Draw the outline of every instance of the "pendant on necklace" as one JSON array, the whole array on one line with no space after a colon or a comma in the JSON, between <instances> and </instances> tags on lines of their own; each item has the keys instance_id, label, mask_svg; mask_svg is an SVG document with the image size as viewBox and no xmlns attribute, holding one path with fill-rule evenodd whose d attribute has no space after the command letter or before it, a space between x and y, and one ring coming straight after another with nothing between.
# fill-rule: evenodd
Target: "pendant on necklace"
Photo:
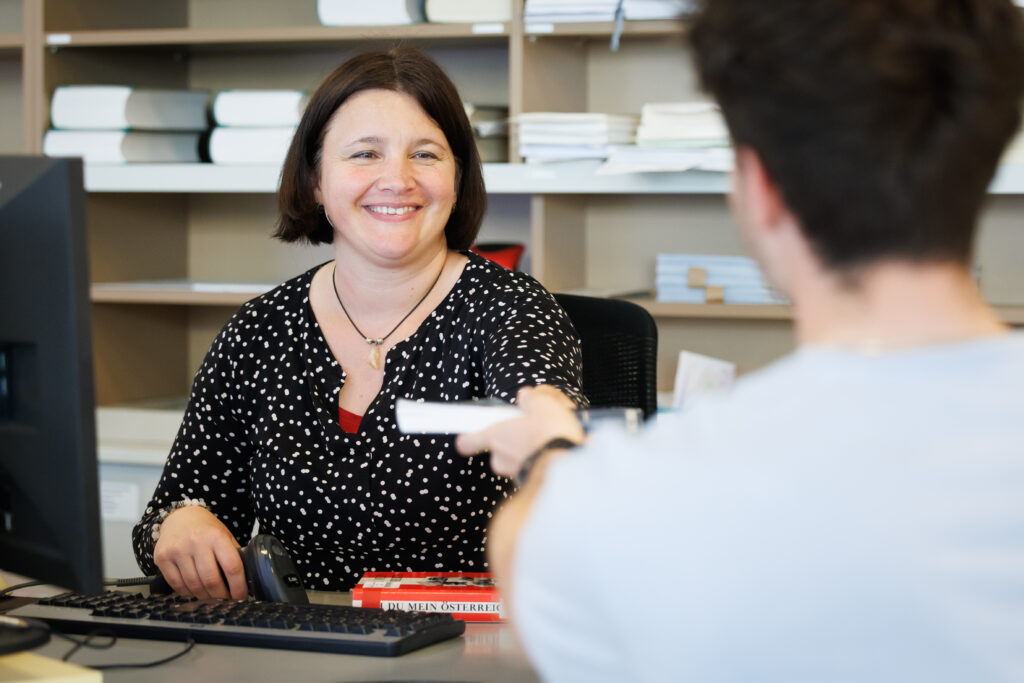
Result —
<instances>
[{"instance_id":1,"label":"pendant on necklace","mask_svg":"<svg viewBox=\"0 0 1024 683\"><path fill-rule=\"evenodd\" d=\"M369 366L375 370L379 370L381 366L381 347L383 343L383 339L368 339L365 340L370 344L370 350L367 361Z\"/></svg>"}]
</instances>

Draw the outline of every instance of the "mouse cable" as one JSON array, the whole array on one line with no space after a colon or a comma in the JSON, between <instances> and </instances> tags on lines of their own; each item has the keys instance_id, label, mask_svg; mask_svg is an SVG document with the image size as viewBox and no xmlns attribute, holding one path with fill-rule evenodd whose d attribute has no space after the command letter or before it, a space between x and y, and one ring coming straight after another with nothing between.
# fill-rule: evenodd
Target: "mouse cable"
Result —
<instances>
[{"instance_id":1,"label":"mouse cable","mask_svg":"<svg viewBox=\"0 0 1024 683\"><path fill-rule=\"evenodd\" d=\"M99 650L108 649L114 646L118 640L116 635L101 628L91 632L81 639L54 630L50 632L75 644L62 658L62 661L69 661L70 657L82 647ZM162 659L149 662L137 663L126 663L103 665L85 665L92 669L101 670L143 668L151 668L170 662L183 656L192 650L196 643L190 634L186 641L186 646L181 651ZM94 637L109 637L109 642L97 643L92 642Z\"/></svg>"},{"instance_id":2,"label":"mouse cable","mask_svg":"<svg viewBox=\"0 0 1024 683\"><path fill-rule=\"evenodd\" d=\"M148 585L154 580L154 576L140 577L116 579L104 579L103 586L129 587L131 586ZM41 585L48 585L40 580L33 580L6 587L0 590L0 600L11 597L15 591L26 588Z\"/></svg>"},{"instance_id":3,"label":"mouse cable","mask_svg":"<svg viewBox=\"0 0 1024 683\"><path fill-rule=\"evenodd\" d=\"M14 592L21 589L44 584L44 582L40 580L35 580L16 584L0 590L0 599L11 597Z\"/></svg>"}]
</instances>

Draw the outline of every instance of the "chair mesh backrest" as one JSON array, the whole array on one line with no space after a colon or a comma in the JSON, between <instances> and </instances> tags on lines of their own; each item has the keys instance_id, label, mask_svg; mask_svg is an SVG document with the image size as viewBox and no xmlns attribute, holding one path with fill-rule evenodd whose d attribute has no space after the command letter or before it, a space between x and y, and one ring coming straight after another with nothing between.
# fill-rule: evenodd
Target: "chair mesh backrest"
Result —
<instances>
[{"instance_id":1,"label":"chair mesh backrest","mask_svg":"<svg viewBox=\"0 0 1024 683\"><path fill-rule=\"evenodd\" d=\"M642 409L645 419L656 412L657 327L649 312L637 304L619 299L611 299L562 294L555 294L555 298L569 316L581 340L583 371L583 389L593 407L633 407Z\"/></svg>"}]
</instances>

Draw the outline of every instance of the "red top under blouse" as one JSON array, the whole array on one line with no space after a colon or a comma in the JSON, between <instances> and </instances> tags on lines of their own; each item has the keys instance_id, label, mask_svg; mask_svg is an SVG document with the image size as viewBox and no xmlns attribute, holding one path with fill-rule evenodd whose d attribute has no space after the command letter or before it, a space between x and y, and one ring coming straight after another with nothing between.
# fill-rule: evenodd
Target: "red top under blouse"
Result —
<instances>
[{"instance_id":1,"label":"red top under blouse","mask_svg":"<svg viewBox=\"0 0 1024 683\"><path fill-rule=\"evenodd\" d=\"M339 407L339 425L344 432L351 434L358 433L362 417L362 416L343 409Z\"/></svg>"}]
</instances>

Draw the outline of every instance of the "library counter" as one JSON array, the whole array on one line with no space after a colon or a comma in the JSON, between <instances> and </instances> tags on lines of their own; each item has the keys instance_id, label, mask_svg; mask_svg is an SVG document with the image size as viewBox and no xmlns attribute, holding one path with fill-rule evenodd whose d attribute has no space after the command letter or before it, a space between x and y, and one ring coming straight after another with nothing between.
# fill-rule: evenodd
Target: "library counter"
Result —
<instances>
[{"instance_id":1,"label":"library counter","mask_svg":"<svg viewBox=\"0 0 1024 683\"><path fill-rule=\"evenodd\" d=\"M147 669L136 668L103 670L103 680L108 682L145 680L149 683L179 682L184 680L265 682L284 681L288 683L360 681L398 683L445 681L512 683L539 681L526 659L508 623L469 623L463 636L432 645L398 657L380 657L330 654L314 652L198 644L182 658ZM185 648L183 643L126 639L119 639L115 646L106 650L79 649L71 658L71 662L84 666L150 662L171 656ZM70 642L54 635L49 643L31 652L58 660L73 646ZM310 592L311 602L350 604L351 594Z\"/></svg>"}]
</instances>

